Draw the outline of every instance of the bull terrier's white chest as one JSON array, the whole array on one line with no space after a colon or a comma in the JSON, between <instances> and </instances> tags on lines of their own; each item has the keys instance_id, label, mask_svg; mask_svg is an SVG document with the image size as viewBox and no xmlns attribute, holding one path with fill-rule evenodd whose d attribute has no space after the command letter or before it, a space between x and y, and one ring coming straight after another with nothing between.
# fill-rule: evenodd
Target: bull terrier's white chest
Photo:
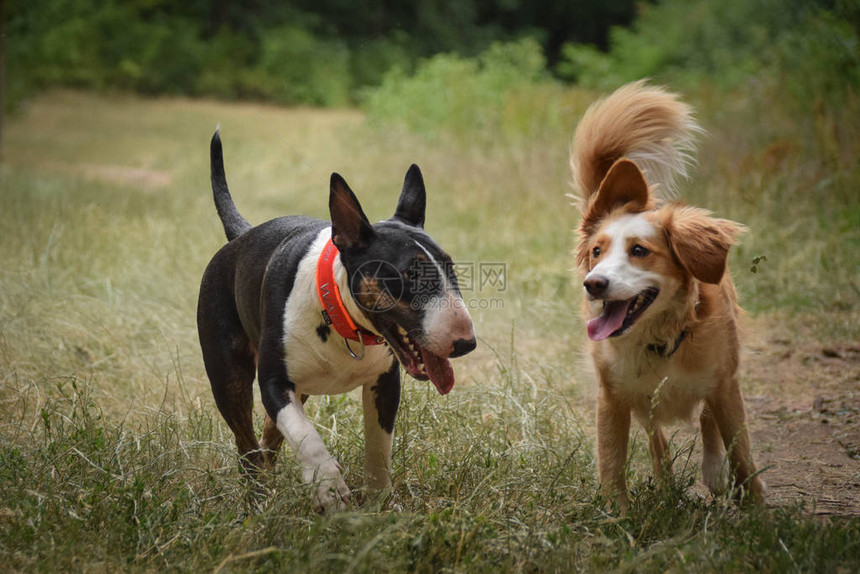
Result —
<instances>
[{"instance_id":1,"label":"bull terrier's white chest","mask_svg":"<svg viewBox=\"0 0 860 574\"><path fill-rule=\"evenodd\" d=\"M379 376L389 369L394 358L387 346L366 347L364 357L358 360L350 356L342 337L332 332L327 343L313 341L317 336L312 330L310 335L300 336L287 335L286 347L286 359L288 376L295 385L297 394L314 395L324 395L346 393L360 386L375 383ZM360 343L351 341L352 348L358 354Z\"/></svg>"},{"instance_id":2,"label":"bull terrier's white chest","mask_svg":"<svg viewBox=\"0 0 860 574\"><path fill-rule=\"evenodd\" d=\"M379 376L389 369L394 358L387 345L365 346L362 359L355 359L347 348L344 338L332 328L326 326L321 313L322 308L316 290L316 263L322 249L330 235L330 228L321 232L299 265L293 289L286 303L284 313L284 358L289 379L296 387L296 393L309 395L338 394L348 392L358 387L375 382ZM361 343L357 341L348 341L355 355L361 355Z\"/></svg>"}]
</instances>

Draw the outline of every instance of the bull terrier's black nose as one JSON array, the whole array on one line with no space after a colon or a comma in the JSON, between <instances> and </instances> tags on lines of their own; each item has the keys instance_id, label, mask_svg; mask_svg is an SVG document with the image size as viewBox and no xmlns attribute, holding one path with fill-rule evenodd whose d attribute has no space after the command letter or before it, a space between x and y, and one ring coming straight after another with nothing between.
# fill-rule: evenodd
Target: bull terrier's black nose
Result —
<instances>
[{"instance_id":1,"label":"bull terrier's black nose","mask_svg":"<svg viewBox=\"0 0 860 574\"><path fill-rule=\"evenodd\" d=\"M605 293L609 286L609 279L603 276L596 275L585 280L584 285L589 294L595 297L599 297Z\"/></svg>"},{"instance_id":2,"label":"bull terrier's black nose","mask_svg":"<svg viewBox=\"0 0 860 574\"><path fill-rule=\"evenodd\" d=\"M476 339L472 338L473 339L460 339L456 340L453 344L453 350L450 356L452 358L462 356L472 351L476 348Z\"/></svg>"}]
</instances>

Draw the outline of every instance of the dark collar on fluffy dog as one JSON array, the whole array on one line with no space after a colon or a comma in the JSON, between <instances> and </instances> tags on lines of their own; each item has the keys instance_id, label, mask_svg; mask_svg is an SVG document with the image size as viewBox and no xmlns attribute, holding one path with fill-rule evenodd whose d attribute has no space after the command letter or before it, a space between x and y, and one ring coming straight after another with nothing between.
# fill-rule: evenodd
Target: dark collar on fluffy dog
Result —
<instances>
[{"instance_id":1,"label":"dark collar on fluffy dog","mask_svg":"<svg viewBox=\"0 0 860 574\"><path fill-rule=\"evenodd\" d=\"M687 336L689 332L689 328L685 328L675 340L672 346L665 344L662 345L652 344L647 345L646 349L651 352L663 358L669 358L676 352Z\"/></svg>"}]
</instances>

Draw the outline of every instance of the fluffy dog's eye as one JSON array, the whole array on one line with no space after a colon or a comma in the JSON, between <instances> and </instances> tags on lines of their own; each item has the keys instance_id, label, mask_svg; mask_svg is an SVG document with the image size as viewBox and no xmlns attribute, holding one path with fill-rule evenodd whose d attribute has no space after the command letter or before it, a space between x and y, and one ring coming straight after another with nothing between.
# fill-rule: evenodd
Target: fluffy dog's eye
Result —
<instances>
[{"instance_id":1,"label":"fluffy dog's eye","mask_svg":"<svg viewBox=\"0 0 860 574\"><path fill-rule=\"evenodd\" d=\"M633 257L641 258L647 256L650 252L648 249L638 244L637 244L632 247L629 254Z\"/></svg>"},{"instance_id":2,"label":"fluffy dog's eye","mask_svg":"<svg viewBox=\"0 0 860 574\"><path fill-rule=\"evenodd\" d=\"M592 257L594 258L598 258L601 254L601 250L599 246L594 246L592 252Z\"/></svg>"}]
</instances>

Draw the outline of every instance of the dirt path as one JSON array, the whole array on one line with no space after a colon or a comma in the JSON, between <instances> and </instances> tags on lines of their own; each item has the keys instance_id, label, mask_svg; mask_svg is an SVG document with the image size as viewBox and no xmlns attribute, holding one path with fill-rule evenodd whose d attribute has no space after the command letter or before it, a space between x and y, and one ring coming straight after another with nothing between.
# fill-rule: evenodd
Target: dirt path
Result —
<instances>
[{"instance_id":1,"label":"dirt path","mask_svg":"<svg viewBox=\"0 0 860 574\"><path fill-rule=\"evenodd\" d=\"M825 345L811 343L799 344L785 337L766 335L750 337L743 363L746 398L757 461L760 468L771 466L763 475L769 487L768 505L781 505L803 499L808 512L819 515L860 515L860 344L853 342Z\"/></svg>"}]
</instances>

